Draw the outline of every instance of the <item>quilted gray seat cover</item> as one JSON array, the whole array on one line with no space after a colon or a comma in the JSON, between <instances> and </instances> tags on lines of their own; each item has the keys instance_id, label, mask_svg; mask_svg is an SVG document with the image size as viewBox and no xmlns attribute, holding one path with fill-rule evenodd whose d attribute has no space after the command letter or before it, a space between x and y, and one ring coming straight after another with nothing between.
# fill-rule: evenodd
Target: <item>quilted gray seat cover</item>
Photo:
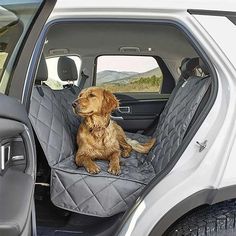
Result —
<instances>
[{"instance_id":1,"label":"quilted gray seat cover","mask_svg":"<svg viewBox=\"0 0 236 236\"><path fill-rule=\"evenodd\" d=\"M30 119L35 132L41 145L49 164L51 167L62 161L69 156L72 156L75 152L76 148L71 137L64 113L61 108L63 107L59 104L55 95L49 87L45 85L36 85L33 90L32 94L31 101L29 116ZM43 91L43 97L39 91L40 87Z\"/></svg>"},{"instance_id":2,"label":"quilted gray seat cover","mask_svg":"<svg viewBox=\"0 0 236 236\"><path fill-rule=\"evenodd\" d=\"M97 161L102 170L98 175L91 175L86 172L84 168L78 168L74 162L75 149L74 142L74 132L71 132L71 127L69 123L69 112L65 115L66 111L62 109L72 109L70 104L64 106L59 103L65 103L62 93L55 96L54 92L47 87L41 86L44 92L44 97L39 94L37 87L33 89L30 111L30 118L36 134L41 144L48 162L51 167L51 200L57 206L75 212L94 216L107 217L125 211L137 198L142 190L171 160L182 141L189 125L199 104L208 88L210 83L210 78L190 77L187 82L175 88L163 112L160 117L156 130L153 135L157 140L155 147L152 149L148 155L143 155L133 152L129 158L121 159L121 172L120 176L114 176L107 173L108 163L103 161ZM149 138L139 134L126 134L131 138L144 142Z\"/></svg>"},{"instance_id":3,"label":"quilted gray seat cover","mask_svg":"<svg viewBox=\"0 0 236 236\"><path fill-rule=\"evenodd\" d=\"M149 152L148 159L152 164L157 174L166 167L166 166L171 160L171 159L180 145L185 135L191 121L198 107L210 84L210 77L200 78L196 76L191 76L188 80L184 82L178 88L177 84L177 91L173 91L175 97L170 97L161 115L159 120L158 125L153 135L157 140L155 147Z\"/></svg>"},{"instance_id":4,"label":"quilted gray seat cover","mask_svg":"<svg viewBox=\"0 0 236 236\"><path fill-rule=\"evenodd\" d=\"M76 143L76 136L77 130L80 124L81 120L74 113L72 109L72 102L75 100L79 93L81 89L80 88L76 86L71 86L73 87L67 87L61 90L54 90L53 92L56 98L58 105L59 103L61 107L62 105L61 111L62 111L64 116L66 119L68 127L71 133L70 135L72 138L75 147Z\"/></svg>"}]
</instances>

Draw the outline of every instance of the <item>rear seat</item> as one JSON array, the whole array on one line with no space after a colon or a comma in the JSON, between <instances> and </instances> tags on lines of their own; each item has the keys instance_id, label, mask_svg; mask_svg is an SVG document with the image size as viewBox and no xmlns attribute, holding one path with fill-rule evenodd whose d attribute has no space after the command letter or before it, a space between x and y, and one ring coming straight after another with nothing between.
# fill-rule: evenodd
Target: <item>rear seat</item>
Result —
<instances>
[{"instance_id":1,"label":"rear seat","mask_svg":"<svg viewBox=\"0 0 236 236\"><path fill-rule=\"evenodd\" d=\"M59 104L61 104L62 111L67 120L68 126L72 135L70 136L74 137L73 140L74 146L75 144L76 138L75 140L77 130L80 124L80 120L74 113L72 109L72 103L76 98L80 92L82 90L77 86L72 83L72 84L67 83L69 84L64 85L62 90L54 90L53 93L54 93ZM78 75L76 66L75 61L65 56L61 56L58 61L58 67L57 65L58 74L59 78L63 81L72 82L72 81L76 81L78 79Z\"/></svg>"},{"instance_id":2,"label":"rear seat","mask_svg":"<svg viewBox=\"0 0 236 236\"><path fill-rule=\"evenodd\" d=\"M29 113L29 117L33 127L36 135L40 143L45 154L49 154L50 153L49 157L45 155L50 166L54 165L62 160L68 156L66 155L72 155L75 151L76 148L71 137L70 128L62 111L62 106L58 101L58 97L56 97L54 91L50 87L43 83L48 79L48 74L46 62L42 56L39 66L38 73L36 79L35 85L32 92L30 109ZM45 137L47 140L46 142Z\"/></svg>"},{"instance_id":3,"label":"rear seat","mask_svg":"<svg viewBox=\"0 0 236 236\"><path fill-rule=\"evenodd\" d=\"M161 115L156 129L153 135L157 140L156 144L148 155L143 155L133 152L129 158L122 160L121 176L113 176L107 172L108 162L99 161L99 165L103 171L96 175L91 175L82 168L78 168L74 163L75 147L73 140L72 134L68 128L68 116L65 116L61 105L51 89L43 85L37 86L33 89L30 111L30 119L36 134L43 149L46 157L51 168L51 200L57 206L75 212L95 216L106 217L114 215L127 209L137 198L144 187L157 175L163 170L172 159L174 154L181 144L191 121L211 82L210 76L203 78L195 76L191 76L177 85L173 91ZM147 136L135 134L129 134L129 136L133 136L141 142L146 141ZM44 93L38 93L40 89Z\"/></svg>"}]
</instances>

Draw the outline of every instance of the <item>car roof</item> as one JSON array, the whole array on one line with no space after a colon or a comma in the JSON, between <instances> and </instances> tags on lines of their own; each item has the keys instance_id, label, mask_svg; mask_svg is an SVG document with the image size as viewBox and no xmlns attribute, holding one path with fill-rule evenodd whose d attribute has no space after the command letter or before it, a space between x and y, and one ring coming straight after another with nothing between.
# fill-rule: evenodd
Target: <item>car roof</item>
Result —
<instances>
[{"instance_id":1,"label":"car roof","mask_svg":"<svg viewBox=\"0 0 236 236\"><path fill-rule=\"evenodd\" d=\"M174 0L176 1L170 0L147 0L143 1L139 0L121 0L117 1L107 0L88 0L84 1L72 0L57 0L57 2L54 11L60 11L66 12L73 11L79 11L104 10L109 11L120 9L142 9L173 10L177 10L198 9L205 10L228 11L232 11L236 12L236 4L235 0L207 0L209 1L203 0Z\"/></svg>"}]
</instances>

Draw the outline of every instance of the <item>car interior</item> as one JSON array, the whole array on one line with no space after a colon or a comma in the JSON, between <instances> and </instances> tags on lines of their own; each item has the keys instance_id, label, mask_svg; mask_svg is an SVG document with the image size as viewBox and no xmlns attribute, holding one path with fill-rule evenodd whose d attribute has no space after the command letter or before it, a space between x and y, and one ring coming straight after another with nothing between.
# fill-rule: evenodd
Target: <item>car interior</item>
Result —
<instances>
[{"instance_id":1,"label":"car interior","mask_svg":"<svg viewBox=\"0 0 236 236\"><path fill-rule=\"evenodd\" d=\"M175 153L179 150L185 141L186 135L191 131L209 100L213 84L212 76L209 67L198 53L194 45L183 31L171 23L115 21L70 21L54 23L47 32L32 92L29 116L34 131L37 151L37 176L35 192L36 217L38 235L73 235L77 233L81 235L113 235L125 212L129 211L150 182L165 171L175 157ZM143 142L152 137L156 138L156 143L150 152L144 155L133 152L130 157L121 161L121 172L120 176L114 176L107 172L107 162L97 161L102 170L98 175L90 175L81 167L77 167L74 162L76 150L76 135L81 119L73 113L72 104L82 89L91 86L99 86L112 90L120 102L120 107L111 116L125 131L128 137ZM121 71L124 75L110 70L107 64L107 70L99 71L99 62L102 57L107 57L111 65L113 58L121 56L126 64L132 64L132 57L150 58L156 63L156 67L143 72L134 73ZM56 79L49 76L50 67L54 67ZM73 57L79 57L80 65L76 63ZM56 81L53 85L47 81L54 79ZM49 62L52 58L56 59L54 64Z\"/></svg>"}]
</instances>

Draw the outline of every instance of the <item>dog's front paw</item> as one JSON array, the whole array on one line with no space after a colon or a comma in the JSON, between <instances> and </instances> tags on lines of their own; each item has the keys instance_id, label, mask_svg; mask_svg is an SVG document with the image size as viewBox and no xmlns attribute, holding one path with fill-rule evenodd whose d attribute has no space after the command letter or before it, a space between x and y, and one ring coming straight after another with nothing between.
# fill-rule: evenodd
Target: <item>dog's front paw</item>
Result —
<instances>
[{"instance_id":1,"label":"dog's front paw","mask_svg":"<svg viewBox=\"0 0 236 236\"><path fill-rule=\"evenodd\" d=\"M131 151L129 150L122 150L121 156L124 158L126 158L130 156Z\"/></svg>"},{"instance_id":2,"label":"dog's front paw","mask_svg":"<svg viewBox=\"0 0 236 236\"><path fill-rule=\"evenodd\" d=\"M96 174L100 172L101 170L101 169L97 164L93 163L94 164L90 164L85 167L88 173L89 172L91 174Z\"/></svg>"},{"instance_id":3,"label":"dog's front paw","mask_svg":"<svg viewBox=\"0 0 236 236\"><path fill-rule=\"evenodd\" d=\"M115 175L120 175L121 171L121 170L119 165L111 165L108 170L109 173Z\"/></svg>"}]
</instances>

